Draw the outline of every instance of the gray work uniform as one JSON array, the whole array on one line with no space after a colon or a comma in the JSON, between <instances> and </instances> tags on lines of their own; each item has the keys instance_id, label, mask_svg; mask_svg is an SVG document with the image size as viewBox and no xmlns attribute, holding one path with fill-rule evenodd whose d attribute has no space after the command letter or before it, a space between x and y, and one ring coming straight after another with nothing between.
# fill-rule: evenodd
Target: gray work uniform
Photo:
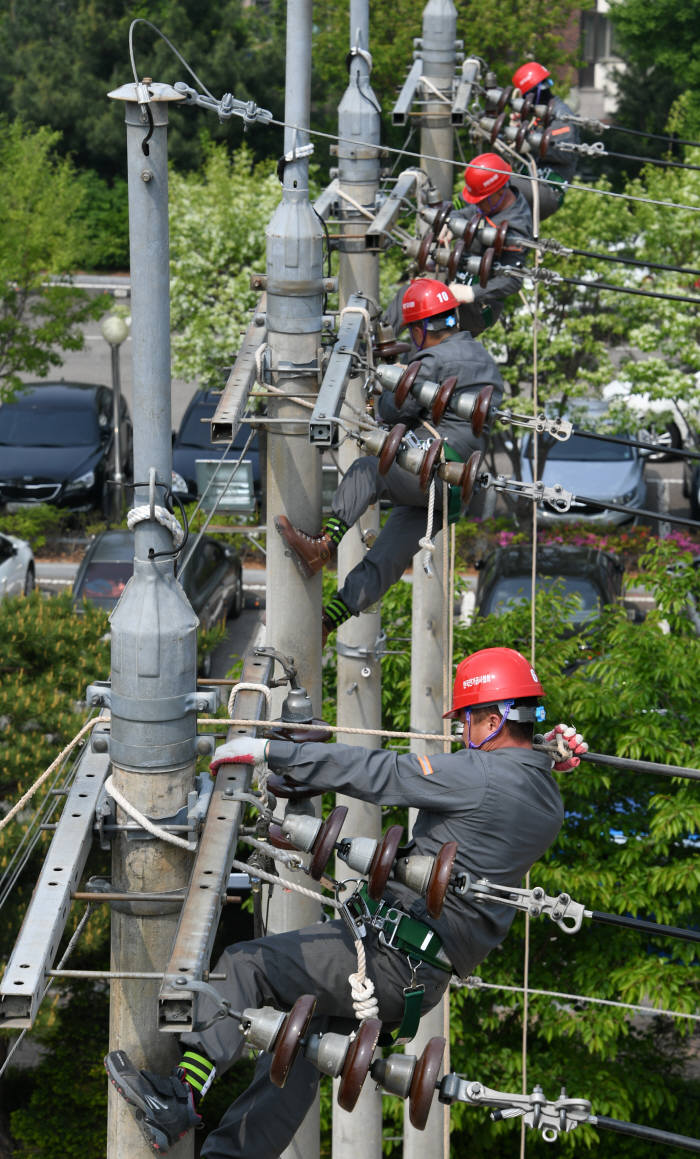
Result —
<instances>
[{"instance_id":1,"label":"gray work uniform","mask_svg":"<svg viewBox=\"0 0 700 1159\"><path fill-rule=\"evenodd\" d=\"M540 208L540 222L552 215L561 206L567 186L574 176L578 162L578 153L562 149L562 144L578 144L580 140L580 132L578 126L567 121L566 117L573 117L574 113L565 102L554 95L549 102L554 107L554 119L549 127L551 131L550 142L544 158L538 162L537 175L541 179L538 185ZM511 184L519 189L531 208L533 203L532 184L525 171L511 179ZM534 120L531 127L540 127L539 121Z\"/></svg>"},{"instance_id":2,"label":"gray work uniform","mask_svg":"<svg viewBox=\"0 0 700 1159\"><path fill-rule=\"evenodd\" d=\"M378 804L419 808L413 832L416 854L434 855L446 841L457 841L456 871L514 887L555 839L563 819L563 804L546 755L526 748L508 747L488 752L469 751L425 757L351 746L271 741L268 753L268 766L320 791L335 791ZM355 1023L347 977L358 968L351 936L338 921L229 946L213 971L227 975L215 988L238 1010L269 1004L287 1010L303 992L318 996L312 1030L350 1030ZM201 1153L209 1159L276 1159L293 1138L313 1100L320 1074L300 1053L282 1090L269 1084L269 1054L259 1057L253 1083L226 1113L219 1127L208 1136ZM437 930L456 973L466 977L507 934L516 911L503 906L476 901L448 892L440 919L429 918L423 901L404 888L390 883L389 892L404 910ZM371 929L366 938L367 976L374 982L382 1021L390 1027L398 1025L403 1011L403 989L411 982L411 967L404 955L381 944ZM235 1019L227 1018L205 1030L182 1036L187 1047L202 1052L223 1072L239 1057L245 1044ZM424 1011L435 1006L448 984L450 974L421 962L416 979L425 985ZM204 1022L214 1009L204 997L198 1002L198 1018Z\"/></svg>"},{"instance_id":3,"label":"gray work uniform","mask_svg":"<svg viewBox=\"0 0 700 1159\"><path fill-rule=\"evenodd\" d=\"M353 463L341 481L332 501L332 512L351 527L368 507L382 499L390 499L393 508L385 525L371 548L346 578L339 594L350 611L357 614L373 604L400 578L418 549L420 540L425 534L429 493L421 490L418 477L394 463L385 475L380 475L378 457L362 456ZM410 357L422 365L416 381L441 382L455 374L458 380L455 392L475 397L486 384L494 385L493 404L499 405L503 392L503 382L495 360L469 333L452 332L436 346L418 351ZM384 391L377 405L379 419L390 427L401 421L412 428L420 440L433 437L420 423L426 414L411 394L399 411L395 404L393 392ZM483 439L474 438L469 422L447 410L437 428L438 433L462 459L467 460L473 451L483 449ZM432 530L439 531L442 509L442 485L438 479L435 490L436 521Z\"/></svg>"},{"instance_id":4,"label":"gray work uniform","mask_svg":"<svg viewBox=\"0 0 700 1159\"><path fill-rule=\"evenodd\" d=\"M503 311L505 299L520 290L523 280L514 275L501 271L489 278L486 287L480 287L478 275L457 276L457 280L472 287L474 294L474 302L460 305L459 315L460 327L476 336L499 319ZM510 235L519 235L527 240L533 240L533 228L531 208L522 193L513 187L516 183L509 177L508 185L517 198L512 206L489 215L482 213L477 205L468 205L463 209L455 211L451 216L469 221L476 216L482 217L486 223L497 227L506 221ZM515 266L522 269L531 251L518 243L517 238L510 237L500 256L494 260L501 266Z\"/></svg>"}]
</instances>

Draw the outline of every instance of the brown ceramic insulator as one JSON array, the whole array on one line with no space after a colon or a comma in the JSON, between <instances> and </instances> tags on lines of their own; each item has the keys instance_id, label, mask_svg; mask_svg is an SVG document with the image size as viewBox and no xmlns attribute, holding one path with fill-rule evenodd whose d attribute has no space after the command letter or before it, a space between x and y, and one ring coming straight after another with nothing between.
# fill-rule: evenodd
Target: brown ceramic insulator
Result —
<instances>
[{"instance_id":1,"label":"brown ceramic insulator","mask_svg":"<svg viewBox=\"0 0 700 1159\"><path fill-rule=\"evenodd\" d=\"M276 1040L269 1073L270 1080L279 1087L284 1087L287 1077L297 1055L315 1008L316 998L311 995L302 995L294 1004L281 1028Z\"/></svg>"}]
</instances>

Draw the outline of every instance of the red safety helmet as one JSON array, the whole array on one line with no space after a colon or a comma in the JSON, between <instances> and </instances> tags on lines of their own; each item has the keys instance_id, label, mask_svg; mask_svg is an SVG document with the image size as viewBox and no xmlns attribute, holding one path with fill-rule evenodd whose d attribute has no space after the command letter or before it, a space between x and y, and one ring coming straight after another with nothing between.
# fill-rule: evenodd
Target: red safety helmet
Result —
<instances>
[{"instance_id":1,"label":"red safety helmet","mask_svg":"<svg viewBox=\"0 0 700 1159\"><path fill-rule=\"evenodd\" d=\"M512 80L512 84L524 95L543 81L551 77L550 72L544 67L536 61L529 61L520 66L513 75Z\"/></svg>"},{"instance_id":2,"label":"red safety helmet","mask_svg":"<svg viewBox=\"0 0 700 1159\"><path fill-rule=\"evenodd\" d=\"M462 197L468 203L475 204L502 188L507 182L512 172L511 165L496 153L484 153L473 159L465 170Z\"/></svg>"},{"instance_id":3,"label":"red safety helmet","mask_svg":"<svg viewBox=\"0 0 700 1159\"><path fill-rule=\"evenodd\" d=\"M503 647L494 647L480 650L467 657L458 665L454 683L452 708L443 716L453 718L464 708L496 703L500 701L524 699L545 695L534 669L523 655L514 649Z\"/></svg>"},{"instance_id":4,"label":"red safety helmet","mask_svg":"<svg viewBox=\"0 0 700 1159\"><path fill-rule=\"evenodd\" d=\"M413 281L405 292L402 301L402 316L404 325L411 325L435 316L447 313L458 308L458 302L452 291L443 283L435 279L427 278L418 278Z\"/></svg>"}]
</instances>

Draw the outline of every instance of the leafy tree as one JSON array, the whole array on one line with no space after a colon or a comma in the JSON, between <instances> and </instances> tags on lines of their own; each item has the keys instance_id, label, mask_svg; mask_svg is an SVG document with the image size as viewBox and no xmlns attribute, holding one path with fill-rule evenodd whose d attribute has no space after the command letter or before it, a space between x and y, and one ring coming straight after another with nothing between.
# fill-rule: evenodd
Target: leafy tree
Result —
<instances>
[{"instance_id":1,"label":"leafy tree","mask_svg":"<svg viewBox=\"0 0 700 1159\"><path fill-rule=\"evenodd\" d=\"M202 386L222 385L222 368L232 363L238 348L241 330L246 330L259 293L250 289L250 274L265 269L265 228L280 197L280 186L271 163L254 165L250 151L243 146L231 161L224 147L209 144L202 174L192 175L172 173L170 187L171 315L173 334L173 367L178 376L198 378Z\"/></svg>"},{"instance_id":2,"label":"leafy tree","mask_svg":"<svg viewBox=\"0 0 700 1159\"><path fill-rule=\"evenodd\" d=\"M4 223L0 243L0 399L11 397L21 384L21 373L45 376L51 366L61 365L61 350L81 348L84 340L79 325L104 311L107 296L91 299L85 292L70 285L46 285L48 277L69 275L83 241L74 210L82 197L71 164L55 156L56 135L43 128L32 133L17 122L0 124L0 217Z\"/></svg>"}]
</instances>

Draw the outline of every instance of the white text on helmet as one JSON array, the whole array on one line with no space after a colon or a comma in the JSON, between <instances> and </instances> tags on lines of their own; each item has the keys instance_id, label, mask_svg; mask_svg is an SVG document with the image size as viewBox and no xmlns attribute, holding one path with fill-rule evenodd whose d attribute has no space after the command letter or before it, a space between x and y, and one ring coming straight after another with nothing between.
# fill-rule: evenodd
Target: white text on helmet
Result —
<instances>
[{"instance_id":1,"label":"white text on helmet","mask_svg":"<svg viewBox=\"0 0 700 1159\"><path fill-rule=\"evenodd\" d=\"M463 688L471 687L475 685L490 683L494 678L493 673L486 673L477 676L471 677L464 681L463 682Z\"/></svg>"}]
</instances>

